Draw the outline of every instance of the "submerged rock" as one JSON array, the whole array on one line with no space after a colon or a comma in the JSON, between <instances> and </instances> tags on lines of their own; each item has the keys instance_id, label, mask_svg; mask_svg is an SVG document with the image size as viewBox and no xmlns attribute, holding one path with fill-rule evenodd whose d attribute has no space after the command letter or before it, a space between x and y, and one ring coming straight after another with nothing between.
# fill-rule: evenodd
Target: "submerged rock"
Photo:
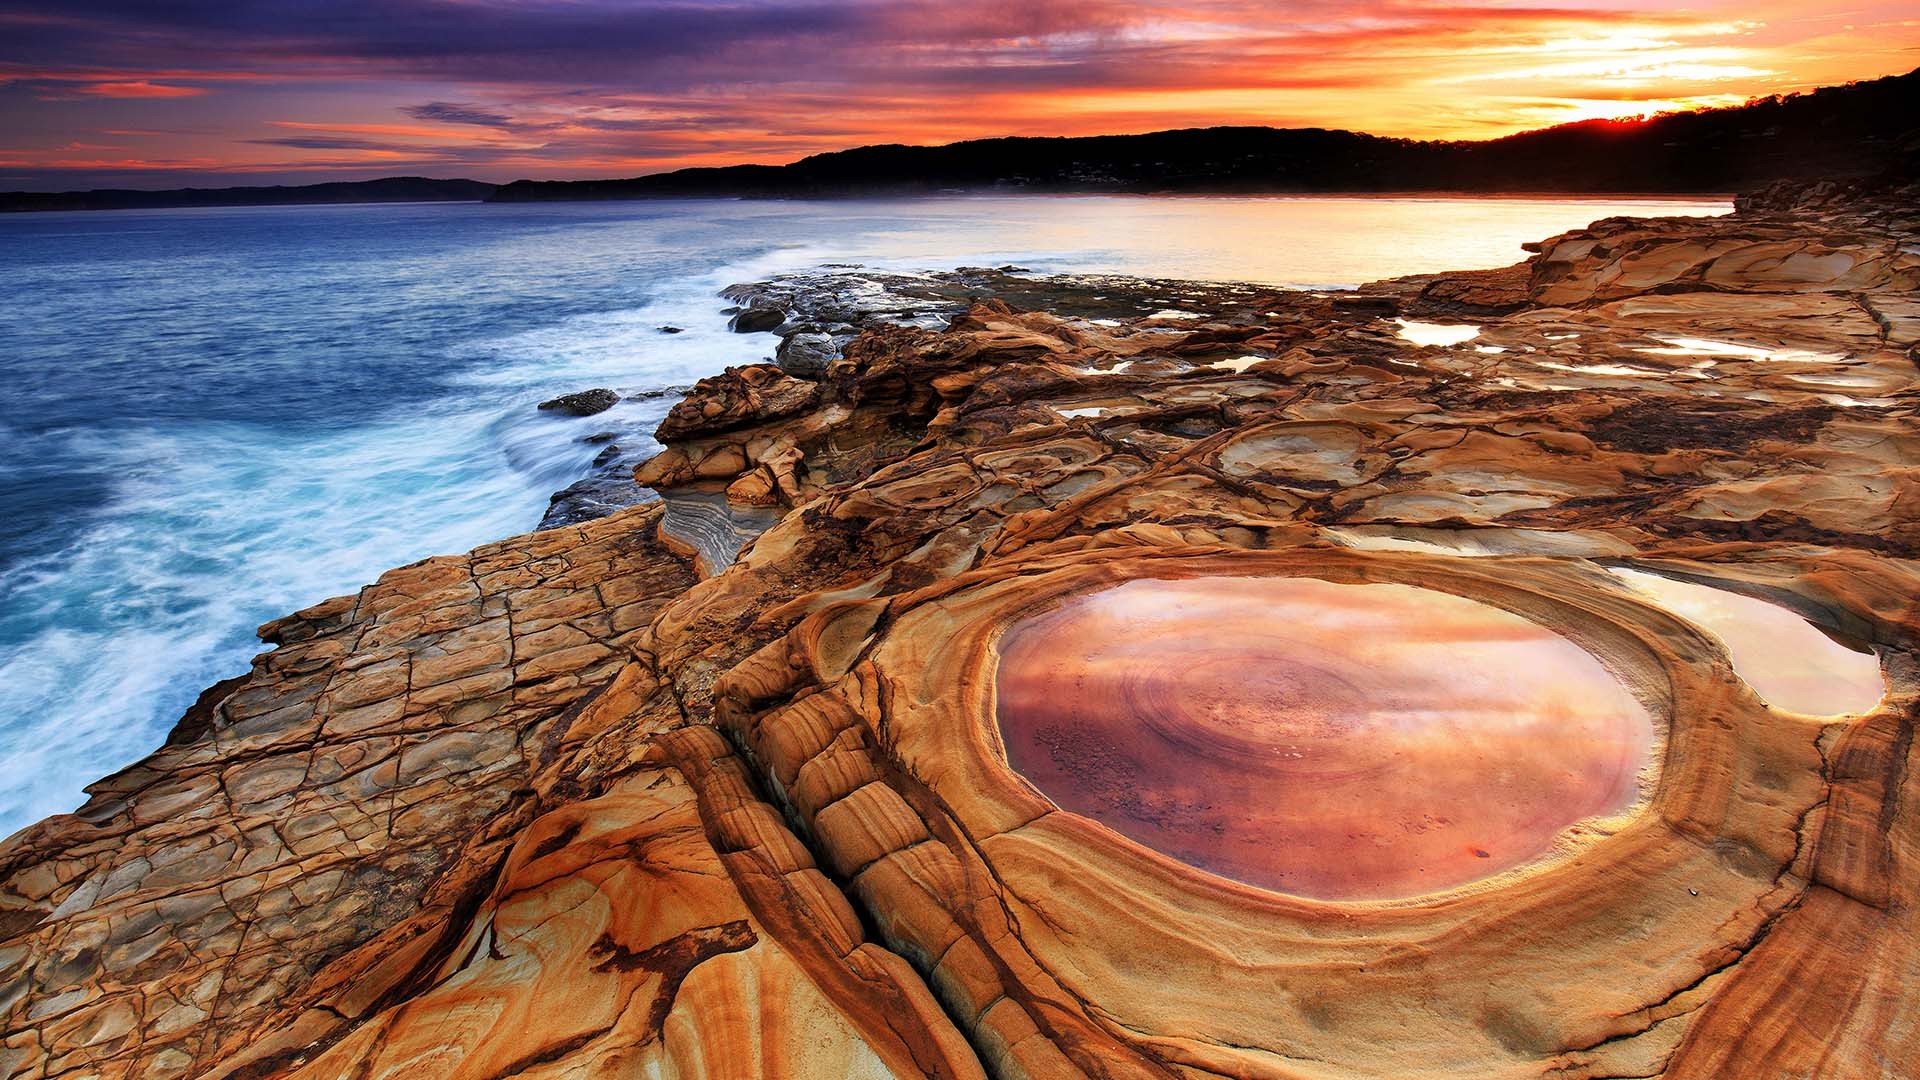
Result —
<instances>
[{"instance_id":1,"label":"submerged rock","mask_svg":"<svg viewBox=\"0 0 1920 1080\"><path fill-rule=\"evenodd\" d=\"M839 286L776 282L797 322L860 327L819 380L757 363L702 380L660 425L661 452L633 465L664 502L428 560L262 628L273 649L197 703L166 748L91 787L89 803L0 845L0 971L8 1068L32 1076L419 1077L542 1075L1197 1077L1859 1076L1920 1058L1920 1002L1903 989L1920 959L1914 703L1920 696L1920 376L1911 363L1912 206L1768 200L1766 218L1604 222L1549 241L1517 271L1377 283L1366 303L1254 286L936 275L892 298L868 271ZM1821 671L1778 680L1751 618L1717 594L1758 602L1849 649L1848 695L1824 700ZM1719 590L1707 598L1637 585L1621 566ZM1330 601L1418 594L1417 616ZM1419 321L1474 328L1418 343L1402 332Z\"/></svg>"},{"instance_id":2,"label":"submerged rock","mask_svg":"<svg viewBox=\"0 0 1920 1080\"><path fill-rule=\"evenodd\" d=\"M592 416L608 410L621 399L615 391L605 388L594 388L557 397L540 403L537 408L544 411L555 411L578 417Z\"/></svg>"},{"instance_id":3,"label":"submerged rock","mask_svg":"<svg viewBox=\"0 0 1920 1080\"><path fill-rule=\"evenodd\" d=\"M630 456L609 447L614 453L604 453L594 459L595 472L551 495L548 507L536 528L546 530L584 523L606 517L631 507L654 500L657 495L633 481ZM621 467L622 459L627 459L626 467Z\"/></svg>"}]
</instances>

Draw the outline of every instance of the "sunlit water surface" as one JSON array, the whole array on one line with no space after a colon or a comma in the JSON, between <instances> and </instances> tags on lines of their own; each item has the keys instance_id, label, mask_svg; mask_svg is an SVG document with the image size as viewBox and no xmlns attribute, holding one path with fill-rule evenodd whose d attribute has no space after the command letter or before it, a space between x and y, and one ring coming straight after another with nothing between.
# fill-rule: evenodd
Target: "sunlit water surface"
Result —
<instances>
[{"instance_id":1,"label":"sunlit water surface","mask_svg":"<svg viewBox=\"0 0 1920 1080\"><path fill-rule=\"evenodd\" d=\"M832 202L670 202L541 206L399 205L16 215L0 218L0 530L0 833L78 804L82 785L149 752L204 685L245 670L257 623L358 586L392 566L529 530L553 491L584 475L598 447L579 441L597 423L537 413L535 402L596 384L633 392L674 386L769 353L772 337L728 335L714 293L728 283L838 261L909 270L1014 263L1040 271L1098 271L1334 287L1401 274L1504 265L1523 256L1518 245L1610 215L1721 214L1724 203L1517 199L1087 198ZM668 401L625 402L601 422L651 420Z\"/></svg>"}]
</instances>

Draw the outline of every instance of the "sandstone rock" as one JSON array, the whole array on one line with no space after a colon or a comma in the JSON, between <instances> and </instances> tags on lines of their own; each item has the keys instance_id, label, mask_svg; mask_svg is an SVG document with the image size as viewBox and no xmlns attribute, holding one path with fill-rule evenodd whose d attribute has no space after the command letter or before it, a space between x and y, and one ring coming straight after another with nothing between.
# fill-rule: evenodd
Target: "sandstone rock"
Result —
<instances>
[{"instance_id":1,"label":"sandstone rock","mask_svg":"<svg viewBox=\"0 0 1920 1080\"><path fill-rule=\"evenodd\" d=\"M1920 380L1897 318L1912 298L1912 208L1815 197L1724 220L1610 221L1553 240L1515 271L1380 283L1378 305L1277 290L1104 280L1100 290L1008 276L1006 287L1059 300L1024 312L981 273L936 281L939 326L872 315L819 382L756 364L701 381L659 429L667 448L637 469L665 503L424 562L261 629L274 645L244 679L210 689L164 749L96 785L82 812L45 821L0 846L0 1062L30 1077L667 1076L1817 1077L1902 1076L1920 1055L1916 702L1920 700ZM1770 705L1747 675L1796 645L1728 633L1615 572L1623 567L1713 588L1853 651L1867 690L1834 709ZM1150 630L1097 637L1084 612L1145 591ZM1424 595L1424 619L1384 623L1328 596ZM1248 789L1187 774L1248 764L1292 781L1250 808ZM831 326L804 297L872 296L872 274L787 298L782 310ZM1476 334L1420 345L1414 322L1471 320ZM1261 833L1250 818L1301 815Z\"/></svg>"},{"instance_id":2,"label":"sandstone rock","mask_svg":"<svg viewBox=\"0 0 1920 1080\"><path fill-rule=\"evenodd\" d=\"M528 786L533 772L564 743L579 702L605 688L618 659L556 667L545 660L568 645L551 631L566 626L617 649L693 579L685 565L651 539L653 507L585 526L541 533L392 571L367 589L264 626L262 635L283 643L205 707L204 723L151 757L92 787L88 806L16 834L5 847L6 979L27 1001L8 1023L8 1062L57 1062L51 1073L132 1076L222 1075L272 1032L288 1031L292 1050L275 1069L284 1073L312 1042L338 1039L397 985L456 946L454 925L491 888L493 869L539 801Z\"/></svg>"},{"instance_id":3,"label":"sandstone rock","mask_svg":"<svg viewBox=\"0 0 1920 1080\"><path fill-rule=\"evenodd\" d=\"M815 384L790 377L772 365L750 365L699 381L687 398L676 404L656 431L656 438L663 442L772 421L806 410L819 395Z\"/></svg>"}]
</instances>

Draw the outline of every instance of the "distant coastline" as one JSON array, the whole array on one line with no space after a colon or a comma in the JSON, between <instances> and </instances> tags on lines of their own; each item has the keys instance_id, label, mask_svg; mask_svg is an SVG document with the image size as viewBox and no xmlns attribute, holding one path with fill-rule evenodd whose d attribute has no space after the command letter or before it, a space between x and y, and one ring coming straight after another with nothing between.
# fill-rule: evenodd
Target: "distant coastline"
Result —
<instances>
[{"instance_id":1,"label":"distant coastline","mask_svg":"<svg viewBox=\"0 0 1920 1080\"><path fill-rule=\"evenodd\" d=\"M623 179L486 182L410 177L297 186L0 193L0 212L381 202L462 201L516 202L704 198L822 199L997 195L1272 195L1641 197L1721 195L1784 180L1834 180L1914 173L1920 152L1920 70L1906 74L1718 109L1669 114L1642 121L1587 121L1480 142L1414 141L1338 130L1219 127L1090 137L1009 137L931 146L877 145L818 155L787 164L694 168Z\"/></svg>"},{"instance_id":2,"label":"distant coastline","mask_svg":"<svg viewBox=\"0 0 1920 1080\"><path fill-rule=\"evenodd\" d=\"M0 193L0 212L194 208L201 207L323 205L468 201L485 201L498 186L473 180L394 177L360 182L328 182L323 184L211 188L187 188L151 191L127 189L103 189L52 193L18 192Z\"/></svg>"}]
</instances>

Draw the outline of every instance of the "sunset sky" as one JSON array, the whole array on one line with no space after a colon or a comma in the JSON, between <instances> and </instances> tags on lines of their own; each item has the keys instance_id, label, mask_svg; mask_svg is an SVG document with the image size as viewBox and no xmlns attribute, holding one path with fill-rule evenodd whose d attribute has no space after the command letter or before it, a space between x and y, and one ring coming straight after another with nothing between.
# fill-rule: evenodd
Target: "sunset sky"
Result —
<instances>
[{"instance_id":1,"label":"sunset sky","mask_svg":"<svg viewBox=\"0 0 1920 1080\"><path fill-rule=\"evenodd\" d=\"M1920 7L1913 0L1818 3L1805 0L1575 0L1444 4L1372 0L686 0L345 0L0 2L0 189L302 182L406 174L479 178L626 176L698 164L787 161L814 152L876 142L938 143L985 135L1114 133L1225 123L1339 127L1410 137L1481 138L1578 119L1719 104L1920 67Z\"/></svg>"}]
</instances>

